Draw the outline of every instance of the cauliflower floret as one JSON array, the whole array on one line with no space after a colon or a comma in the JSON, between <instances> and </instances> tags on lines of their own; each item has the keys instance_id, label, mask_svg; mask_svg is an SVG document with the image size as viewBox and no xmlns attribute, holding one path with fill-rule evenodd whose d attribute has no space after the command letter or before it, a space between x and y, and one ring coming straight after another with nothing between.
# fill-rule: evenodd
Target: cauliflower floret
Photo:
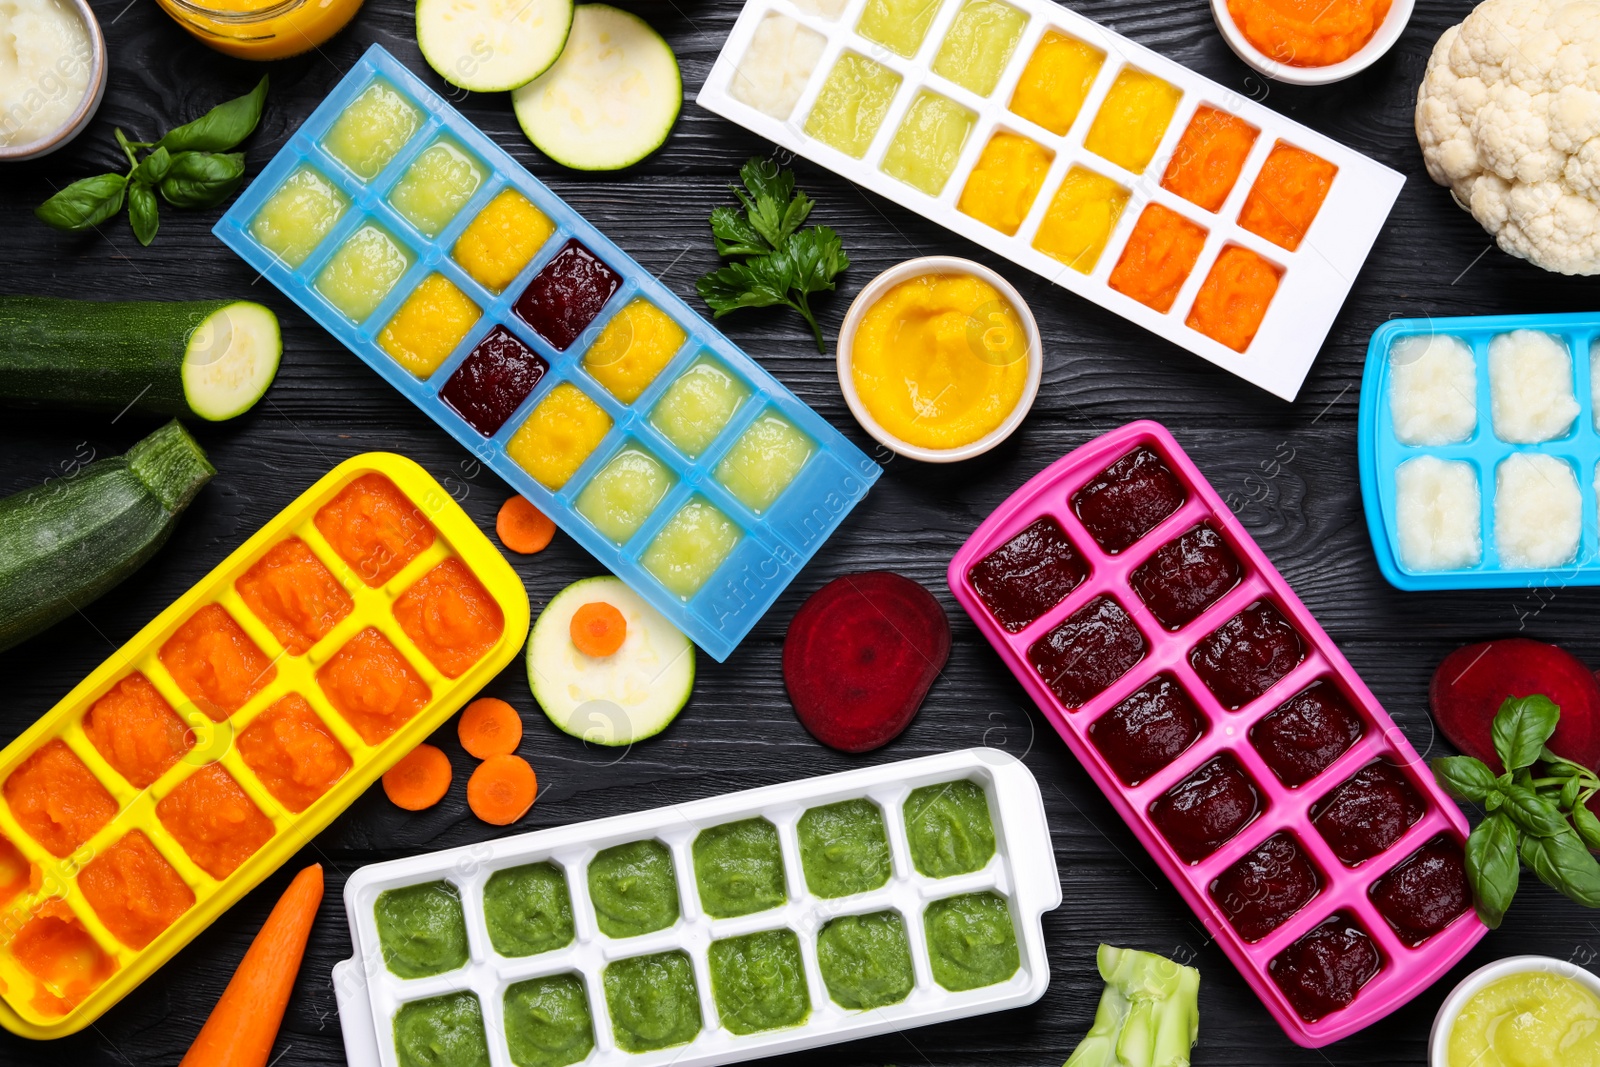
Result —
<instances>
[{"instance_id":1,"label":"cauliflower floret","mask_svg":"<svg viewBox=\"0 0 1600 1067\"><path fill-rule=\"evenodd\" d=\"M1459 25L1447 30L1435 45L1418 97L1415 124L1428 173L1485 227L1505 251L1564 274L1600 274L1600 0L1485 0Z\"/></svg>"}]
</instances>

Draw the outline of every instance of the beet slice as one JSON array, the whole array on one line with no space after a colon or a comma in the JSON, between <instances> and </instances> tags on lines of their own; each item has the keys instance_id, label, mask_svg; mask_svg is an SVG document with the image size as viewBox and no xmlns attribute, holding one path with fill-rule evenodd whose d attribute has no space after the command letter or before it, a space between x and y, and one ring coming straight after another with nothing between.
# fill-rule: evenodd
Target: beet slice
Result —
<instances>
[{"instance_id":1,"label":"beet slice","mask_svg":"<svg viewBox=\"0 0 1600 1067\"><path fill-rule=\"evenodd\" d=\"M1491 724L1505 698L1544 694L1562 709L1559 724L1548 745L1554 753L1593 769L1600 765L1600 683L1584 664L1562 648L1525 638L1510 638L1466 646L1448 655L1437 668L1430 686L1430 703L1437 726L1459 751L1479 759L1498 772L1501 764L1492 744Z\"/></svg>"},{"instance_id":2,"label":"beet slice","mask_svg":"<svg viewBox=\"0 0 1600 1067\"><path fill-rule=\"evenodd\" d=\"M888 571L871 571L837 577L812 595L794 616L785 639L783 657L784 682L801 723L821 743L846 752L863 752L882 746L902 732L914 717L931 685L948 660L952 637L946 615L933 595L916 582Z\"/></svg>"}]
</instances>

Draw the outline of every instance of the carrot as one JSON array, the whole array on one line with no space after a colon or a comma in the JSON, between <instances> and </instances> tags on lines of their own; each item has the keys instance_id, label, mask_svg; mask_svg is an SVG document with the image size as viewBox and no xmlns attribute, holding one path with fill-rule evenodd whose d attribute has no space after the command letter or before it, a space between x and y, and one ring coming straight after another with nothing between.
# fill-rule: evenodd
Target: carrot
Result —
<instances>
[{"instance_id":1,"label":"carrot","mask_svg":"<svg viewBox=\"0 0 1600 1067\"><path fill-rule=\"evenodd\" d=\"M495 755L485 760L475 769L468 782L467 796L470 809L481 821L498 826L509 825L522 817L533 804L537 790L537 779L534 771L525 759L514 755Z\"/></svg>"},{"instance_id":2,"label":"carrot","mask_svg":"<svg viewBox=\"0 0 1600 1067\"><path fill-rule=\"evenodd\" d=\"M514 753L520 742L523 731L523 724L519 714L510 704L500 699L487 697L475 700L466 707L458 723L458 735L463 748L470 754L479 759Z\"/></svg>"},{"instance_id":3,"label":"carrot","mask_svg":"<svg viewBox=\"0 0 1600 1067\"><path fill-rule=\"evenodd\" d=\"M621 612L611 604L600 602L582 604L574 614L569 625L571 639L579 651L589 656L601 658L614 654L624 642L627 630L626 621Z\"/></svg>"},{"instance_id":4,"label":"carrot","mask_svg":"<svg viewBox=\"0 0 1600 1067\"><path fill-rule=\"evenodd\" d=\"M447 793L452 780L452 769L448 758L439 748L423 742L392 766L382 777L384 791L391 801L400 808L411 811L423 810L438 803Z\"/></svg>"},{"instance_id":5,"label":"carrot","mask_svg":"<svg viewBox=\"0 0 1600 1067\"><path fill-rule=\"evenodd\" d=\"M250 946L229 983L179 1067L263 1067L268 1063L324 890L323 870L319 863L303 869L289 885Z\"/></svg>"},{"instance_id":6,"label":"carrot","mask_svg":"<svg viewBox=\"0 0 1600 1067\"><path fill-rule=\"evenodd\" d=\"M539 552L548 546L554 535L555 527L553 522L524 497L515 496L508 499L499 510L496 522L496 532L503 545L511 551L520 554L531 554Z\"/></svg>"}]
</instances>

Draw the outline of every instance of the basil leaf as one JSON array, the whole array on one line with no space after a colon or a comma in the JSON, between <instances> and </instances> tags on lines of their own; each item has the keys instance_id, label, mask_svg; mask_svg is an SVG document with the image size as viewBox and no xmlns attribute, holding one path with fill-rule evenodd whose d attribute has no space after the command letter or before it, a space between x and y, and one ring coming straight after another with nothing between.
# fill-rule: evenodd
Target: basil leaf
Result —
<instances>
[{"instance_id":1,"label":"basil leaf","mask_svg":"<svg viewBox=\"0 0 1600 1067\"><path fill-rule=\"evenodd\" d=\"M1560 810L1548 798L1525 786L1515 785L1502 791L1506 799L1504 811L1526 835L1540 837L1552 837L1571 830Z\"/></svg>"},{"instance_id":2,"label":"basil leaf","mask_svg":"<svg viewBox=\"0 0 1600 1067\"><path fill-rule=\"evenodd\" d=\"M1473 890L1479 916L1491 929L1499 926L1517 891L1520 869L1518 859L1516 827L1503 814L1493 814L1484 820L1468 837L1465 848L1467 874Z\"/></svg>"},{"instance_id":3,"label":"basil leaf","mask_svg":"<svg viewBox=\"0 0 1600 1067\"><path fill-rule=\"evenodd\" d=\"M1506 800L1505 794L1500 788L1496 788L1488 793L1484 800L1485 810L1492 814L1505 804Z\"/></svg>"},{"instance_id":4,"label":"basil leaf","mask_svg":"<svg viewBox=\"0 0 1600 1067\"><path fill-rule=\"evenodd\" d=\"M123 174L109 173L75 181L35 208L35 215L44 223L60 230L76 231L90 228L114 216L121 208L124 202L126 179Z\"/></svg>"},{"instance_id":5,"label":"basil leaf","mask_svg":"<svg viewBox=\"0 0 1600 1067\"><path fill-rule=\"evenodd\" d=\"M157 144L173 153L184 151L223 152L233 148L254 130L260 119L268 86L268 79L266 75L250 93L214 107L204 115L165 134Z\"/></svg>"},{"instance_id":6,"label":"basil leaf","mask_svg":"<svg viewBox=\"0 0 1600 1067\"><path fill-rule=\"evenodd\" d=\"M242 184L245 170L243 153L216 153L186 152L174 155L166 177L159 186L162 197L175 206L183 208L206 208L214 206L227 198Z\"/></svg>"},{"instance_id":7,"label":"basil leaf","mask_svg":"<svg viewBox=\"0 0 1600 1067\"><path fill-rule=\"evenodd\" d=\"M153 186L159 183L166 175L170 167L171 155L165 147L158 146L142 161L137 165L129 176L130 180L141 181Z\"/></svg>"},{"instance_id":8,"label":"basil leaf","mask_svg":"<svg viewBox=\"0 0 1600 1067\"><path fill-rule=\"evenodd\" d=\"M1587 847L1593 851L1600 851L1600 820L1588 807L1586 803L1579 801L1572 809L1572 822L1576 831Z\"/></svg>"},{"instance_id":9,"label":"basil leaf","mask_svg":"<svg viewBox=\"0 0 1600 1067\"><path fill-rule=\"evenodd\" d=\"M1591 785L1600 785L1600 778L1592 769L1553 753L1547 746L1541 750L1540 760L1547 765L1549 775L1553 777L1580 777Z\"/></svg>"},{"instance_id":10,"label":"basil leaf","mask_svg":"<svg viewBox=\"0 0 1600 1067\"><path fill-rule=\"evenodd\" d=\"M1488 767L1478 759L1467 756L1437 757L1430 764L1436 778L1444 789L1453 797L1474 802L1482 802L1496 786L1496 779Z\"/></svg>"},{"instance_id":11,"label":"basil leaf","mask_svg":"<svg viewBox=\"0 0 1600 1067\"><path fill-rule=\"evenodd\" d=\"M1493 744L1507 772L1513 772L1529 766L1538 760L1559 722L1560 708L1546 697L1538 694L1520 698L1510 697L1502 704L1492 723Z\"/></svg>"},{"instance_id":12,"label":"basil leaf","mask_svg":"<svg viewBox=\"0 0 1600 1067\"><path fill-rule=\"evenodd\" d=\"M1576 902L1592 908L1600 907L1600 863L1587 849L1576 833L1569 830L1562 834L1543 838L1523 838L1520 849L1523 860L1543 882Z\"/></svg>"},{"instance_id":13,"label":"basil leaf","mask_svg":"<svg viewBox=\"0 0 1600 1067\"><path fill-rule=\"evenodd\" d=\"M137 240L144 246L148 246L155 237L159 224L158 207L155 195L148 184L138 181L133 181L128 184L128 203L130 223Z\"/></svg>"},{"instance_id":14,"label":"basil leaf","mask_svg":"<svg viewBox=\"0 0 1600 1067\"><path fill-rule=\"evenodd\" d=\"M1577 804L1582 785L1582 780L1576 777L1568 778L1560 791L1557 803L1561 809L1569 811L1575 810L1573 805Z\"/></svg>"}]
</instances>

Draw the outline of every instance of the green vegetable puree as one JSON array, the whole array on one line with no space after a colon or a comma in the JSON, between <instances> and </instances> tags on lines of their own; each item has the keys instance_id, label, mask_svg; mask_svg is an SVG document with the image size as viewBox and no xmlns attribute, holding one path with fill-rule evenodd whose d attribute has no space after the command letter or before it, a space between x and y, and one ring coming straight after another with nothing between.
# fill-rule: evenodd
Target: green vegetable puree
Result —
<instances>
[{"instance_id":1,"label":"green vegetable puree","mask_svg":"<svg viewBox=\"0 0 1600 1067\"><path fill-rule=\"evenodd\" d=\"M380 894L375 905L375 919L381 950L389 970L401 978L412 979L443 973L460 967L468 961L467 933L459 891L453 883L441 880L433 882L387 890Z\"/></svg>"},{"instance_id":2,"label":"green vegetable puree","mask_svg":"<svg viewBox=\"0 0 1600 1067\"><path fill-rule=\"evenodd\" d=\"M986 797L981 786L967 778L956 781L923 787L913 791L903 806L912 861L918 872L930 877L941 878L981 870L995 853L995 836Z\"/></svg>"},{"instance_id":3,"label":"green vegetable puree","mask_svg":"<svg viewBox=\"0 0 1600 1067\"><path fill-rule=\"evenodd\" d=\"M790 929L763 932L712 942L709 951L709 967L714 998L724 1027L734 1034L746 1034L799 1025L809 1017L810 1001L797 935Z\"/></svg>"},{"instance_id":4,"label":"green vegetable puree","mask_svg":"<svg viewBox=\"0 0 1600 1067\"><path fill-rule=\"evenodd\" d=\"M992 891L951 897L933 902L925 911L924 924L933 976L940 985L952 991L960 991L992 985L1007 980L1019 967L1019 952L1008 907L1004 899Z\"/></svg>"},{"instance_id":5,"label":"green vegetable puree","mask_svg":"<svg viewBox=\"0 0 1600 1067\"><path fill-rule=\"evenodd\" d=\"M503 957L520 957L550 951L571 943L575 936L573 916L565 873L552 863L542 862L497 871L488 880L483 891L483 905L488 933L493 949Z\"/></svg>"},{"instance_id":6,"label":"green vegetable puree","mask_svg":"<svg viewBox=\"0 0 1600 1067\"><path fill-rule=\"evenodd\" d=\"M832 999L842 1007L854 1010L872 1009L897 1003L905 999L914 987L914 971L903 920L897 911L885 911L866 915L840 917L829 922L819 933L817 943L818 958L821 975Z\"/></svg>"},{"instance_id":7,"label":"green vegetable puree","mask_svg":"<svg viewBox=\"0 0 1600 1067\"><path fill-rule=\"evenodd\" d=\"M835 898L871 891L886 884L891 874L890 852L882 814L876 805L865 799L855 799L810 809L799 820L797 828L802 866L809 891L821 898Z\"/></svg>"},{"instance_id":8,"label":"green vegetable puree","mask_svg":"<svg viewBox=\"0 0 1600 1067\"><path fill-rule=\"evenodd\" d=\"M588 886L600 930L610 938L632 937L670 926L678 919L680 911L676 879L669 849L659 841L645 840L611 847L598 853L588 867Z\"/></svg>"},{"instance_id":9,"label":"green vegetable puree","mask_svg":"<svg viewBox=\"0 0 1600 1067\"><path fill-rule=\"evenodd\" d=\"M584 1060L594 1047L592 1018L583 982L577 975L567 973L528 980L509 986L504 996L505 1030L512 1060L519 1067L561 1067Z\"/></svg>"},{"instance_id":10,"label":"green vegetable puree","mask_svg":"<svg viewBox=\"0 0 1600 1067\"><path fill-rule=\"evenodd\" d=\"M763 911L780 906L786 899L784 869L777 829L765 818L755 818L708 828L696 837L693 847L694 866L701 904L707 914L715 918L727 918Z\"/></svg>"},{"instance_id":11,"label":"green vegetable puree","mask_svg":"<svg viewBox=\"0 0 1600 1067\"><path fill-rule=\"evenodd\" d=\"M403 1004L395 1014L393 1023L395 1047L400 1067L489 1067L490 1062L479 1000L475 994L464 991Z\"/></svg>"},{"instance_id":12,"label":"green vegetable puree","mask_svg":"<svg viewBox=\"0 0 1600 1067\"><path fill-rule=\"evenodd\" d=\"M640 1053L685 1044L694 1039L702 1028L699 998L689 957L681 950L629 958L610 963L603 972L603 984L616 1042L625 1052Z\"/></svg>"}]
</instances>

